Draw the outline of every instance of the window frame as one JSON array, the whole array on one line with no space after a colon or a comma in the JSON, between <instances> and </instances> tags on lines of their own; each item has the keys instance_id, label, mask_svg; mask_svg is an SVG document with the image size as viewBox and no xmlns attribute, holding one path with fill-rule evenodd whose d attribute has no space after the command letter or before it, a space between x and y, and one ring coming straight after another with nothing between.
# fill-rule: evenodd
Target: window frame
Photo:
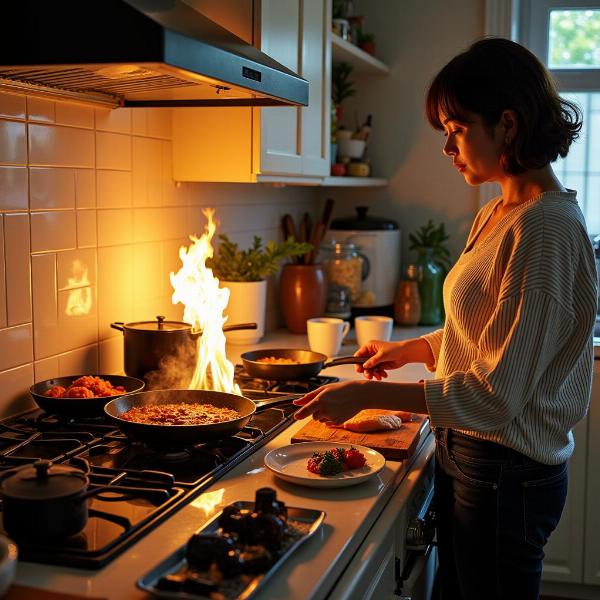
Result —
<instances>
[{"instance_id":1,"label":"window frame","mask_svg":"<svg viewBox=\"0 0 600 600\"><path fill-rule=\"evenodd\" d=\"M536 55L543 64L547 65L548 45L548 33L551 10L557 10L600 9L600 0L523 0L520 7L519 22L519 41ZM600 91L600 68L571 69L552 69L548 69L556 81L560 90L567 92L587 92Z\"/></svg>"}]
</instances>

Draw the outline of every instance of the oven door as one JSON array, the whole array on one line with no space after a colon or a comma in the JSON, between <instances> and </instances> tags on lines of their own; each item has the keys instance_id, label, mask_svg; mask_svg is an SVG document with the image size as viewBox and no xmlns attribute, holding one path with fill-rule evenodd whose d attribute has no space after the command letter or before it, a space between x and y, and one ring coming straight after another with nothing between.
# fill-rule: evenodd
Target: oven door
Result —
<instances>
[{"instance_id":1,"label":"oven door","mask_svg":"<svg viewBox=\"0 0 600 600\"><path fill-rule=\"evenodd\" d=\"M408 525L414 524L420 515L427 516L433 485L433 463L434 445L433 436L429 435L423 444L413 464L394 493L328 597L329 600L377 600L407 598L414 600L429 600L435 572L436 558L435 549L407 544Z\"/></svg>"}]
</instances>

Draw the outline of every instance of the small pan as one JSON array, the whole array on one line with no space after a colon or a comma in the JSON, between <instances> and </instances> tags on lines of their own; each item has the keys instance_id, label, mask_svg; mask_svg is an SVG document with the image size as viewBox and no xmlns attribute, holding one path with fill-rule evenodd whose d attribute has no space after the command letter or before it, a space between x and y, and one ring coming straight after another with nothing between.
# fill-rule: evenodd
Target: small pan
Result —
<instances>
[{"instance_id":1,"label":"small pan","mask_svg":"<svg viewBox=\"0 0 600 600\"><path fill-rule=\"evenodd\" d=\"M114 396L86 398L56 398L43 395L54 386L60 386L67 388L82 375L74 375L65 377L55 378L36 383L30 387L30 393L37 405L47 413L70 417L91 417L103 415L104 405L112 399L127 394L141 391L145 386L144 381L133 377L117 375L96 375L97 377L109 381L114 387L121 386L125 388L125 393Z\"/></svg>"},{"instance_id":2,"label":"small pan","mask_svg":"<svg viewBox=\"0 0 600 600\"><path fill-rule=\"evenodd\" d=\"M166 448L187 446L212 440L226 438L240 431L248 422L256 410L256 406L253 401L245 397L229 393L206 390L175 389L177 390L156 390L133 394L116 398L106 404L104 411L108 418L117 424L121 431L133 439L143 442L152 447ZM207 403L219 407L232 408L241 414L238 418L217 423L190 425L164 425L140 423L123 419L122 415L133 407L138 407L169 403L186 404Z\"/></svg>"},{"instance_id":3,"label":"small pan","mask_svg":"<svg viewBox=\"0 0 600 600\"><path fill-rule=\"evenodd\" d=\"M333 359L328 361L326 355L319 353L301 349L263 349L255 351L246 352L241 355L244 368L249 375L266 380L286 380L295 381L307 379L318 375L320 371L336 365L351 364L363 364L369 357L360 357L350 356ZM299 364L282 364L261 362L257 359L267 357L286 358L298 361Z\"/></svg>"}]
</instances>

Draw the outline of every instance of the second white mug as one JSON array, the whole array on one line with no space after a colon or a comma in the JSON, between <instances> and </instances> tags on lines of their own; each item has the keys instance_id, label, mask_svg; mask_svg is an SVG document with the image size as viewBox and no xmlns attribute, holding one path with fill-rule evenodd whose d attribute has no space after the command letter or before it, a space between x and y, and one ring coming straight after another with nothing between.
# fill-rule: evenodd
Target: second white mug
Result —
<instances>
[{"instance_id":1,"label":"second white mug","mask_svg":"<svg viewBox=\"0 0 600 600\"><path fill-rule=\"evenodd\" d=\"M372 340L381 340L386 341L390 340L393 326L393 318L385 316L366 315L355 317L355 323L356 337L358 345L361 346Z\"/></svg>"},{"instance_id":2,"label":"second white mug","mask_svg":"<svg viewBox=\"0 0 600 600\"><path fill-rule=\"evenodd\" d=\"M325 355L329 357L336 356L339 352L343 339L348 333L350 326L348 322L338 318L319 317L307 319L307 330L309 345L311 350Z\"/></svg>"}]
</instances>

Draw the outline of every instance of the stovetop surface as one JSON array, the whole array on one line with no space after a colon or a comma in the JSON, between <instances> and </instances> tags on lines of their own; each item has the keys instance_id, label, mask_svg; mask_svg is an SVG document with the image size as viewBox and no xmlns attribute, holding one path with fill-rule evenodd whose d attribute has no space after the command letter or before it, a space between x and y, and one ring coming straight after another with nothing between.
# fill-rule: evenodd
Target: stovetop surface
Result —
<instances>
[{"instance_id":1,"label":"stovetop surface","mask_svg":"<svg viewBox=\"0 0 600 600\"><path fill-rule=\"evenodd\" d=\"M296 408L291 403L290 393L302 393L336 379L323 377L311 382L287 383L245 380L238 367L236 378L242 388L242 393L257 402L257 411L246 427L234 436L193 446L157 451L129 439L113 424L101 417L69 419L52 415L36 410L0 424L0 476L10 469L44 459L81 468L88 473L90 490L106 486L111 487L88 500L89 517L84 531L68 539L47 541L16 539L22 560L84 568L100 568L231 469L288 425ZM265 403L273 401L283 401L272 408Z\"/></svg>"}]
</instances>

